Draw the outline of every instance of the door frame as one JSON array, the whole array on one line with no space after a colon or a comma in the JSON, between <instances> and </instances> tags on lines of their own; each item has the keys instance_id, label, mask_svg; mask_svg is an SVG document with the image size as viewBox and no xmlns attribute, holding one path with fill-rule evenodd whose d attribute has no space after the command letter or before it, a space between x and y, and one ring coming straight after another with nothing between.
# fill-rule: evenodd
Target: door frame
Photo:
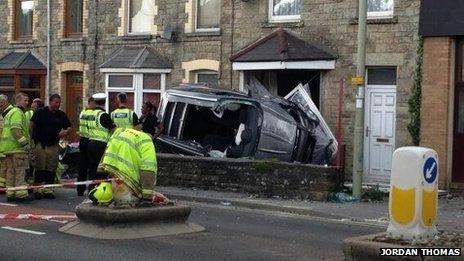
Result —
<instances>
[{"instance_id":1,"label":"door frame","mask_svg":"<svg viewBox=\"0 0 464 261\"><path fill-rule=\"evenodd\" d=\"M84 88L83 84L83 80L79 87L79 85L71 85L71 82L72 76L78 75L82 77L82 80L84 76L82 71L66 71L68 72L63 72L65 80L65 111L69 119L69 117L73 112L72 100L70 96L71 92L72 93L80 92L82 94L82 98L83 100L81 104L83 110L84 107L83 105L85 98L84 100L83 92ZM72 134L69 135L68 138L69 139L75 138L76 140L79 137L77 133L79 130L79 119L77 116L77 119L76 126L72 126L73 129ZM75 137L71 136L75 134ZM70 123L73 124L73 122ZM70 89L75 89L73 90Z\"/></svg>"},{"instance_id":2,"label":"door frame","mask_svg":"<svg viewBox=\"0 0 464 261\"><path fill-rule=\"evenodd\" d=\"M395 93L395 103L394 126L394 139L393 143L395 149L396 145L396 124L397 114L396 116L397 108L397 90L396 85L367 85L367 80L366 82L364 114L363 139L363 174L363 182L370 183L389 183L390 179L389 177L381 178L373 178L369 173L370 146L370 138L368 135L366 138L366 131L368 126L370 126L371 93Z\"/></svg>"}]
</instances>

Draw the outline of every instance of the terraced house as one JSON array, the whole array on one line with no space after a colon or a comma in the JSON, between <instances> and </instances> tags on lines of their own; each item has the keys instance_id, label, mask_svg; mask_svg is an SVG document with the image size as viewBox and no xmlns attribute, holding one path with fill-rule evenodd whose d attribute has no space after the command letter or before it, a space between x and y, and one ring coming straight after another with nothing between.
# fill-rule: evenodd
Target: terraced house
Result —
<instances>
[{"instance_id":1,"label":"terraced house","mask_svg":"<svg viewBox=\"0 0 464 261\"><path fill-rule=\"evenodd\" d=\"M346 170L351 168L352 134L355 105L354 90L348 81L355 73L358 0L91 0L2 0L0 4L0 68L0 91L12 94L23 89L33 97L59 92L62 96L66 111L75 124L85 97L98 91L109 92L109 110L113 107L114 94L122 90L128 93L131 103L138 113L143 100L157 101L166 89L184 82L204 82L216 88L244 90L251 76L258 78L272 93L284 96L299 83L309 83L312 97L332 129L346 145ZM367 81L365 115L365 182L385 182L389 179L392 153L396 147L412 144L406 127L410 120L407 106L415 68L420 0L368 0Z\"/></svg>"}]
</instances>

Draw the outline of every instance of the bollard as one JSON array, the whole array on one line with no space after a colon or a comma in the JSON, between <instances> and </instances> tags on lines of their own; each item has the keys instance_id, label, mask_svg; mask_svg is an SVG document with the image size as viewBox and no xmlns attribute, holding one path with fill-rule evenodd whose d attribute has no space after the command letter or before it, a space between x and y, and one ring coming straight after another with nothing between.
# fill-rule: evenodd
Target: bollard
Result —
<instances>
[{"instance_id":1,"label":"bollard","mask_svg":"<svg viewBox=\"0 0 464 261\"><path fill-rule=\"evenodd\" d=\"M390 223L387 229L387 236L391 238L414 239L434 236L437 233L436 224L438 197L438 160L437 153L431 149L420 147L404 147L396 150L393 155L390 188L389 207Z\"/></svg>"}]
</instances>

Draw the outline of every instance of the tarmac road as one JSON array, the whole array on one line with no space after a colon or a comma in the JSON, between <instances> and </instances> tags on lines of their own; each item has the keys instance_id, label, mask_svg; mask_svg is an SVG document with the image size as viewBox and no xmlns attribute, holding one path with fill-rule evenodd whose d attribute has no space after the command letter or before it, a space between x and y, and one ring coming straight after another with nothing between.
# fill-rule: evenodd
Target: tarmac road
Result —
<instances>
[{"instance_id":1,"label":"tarmac road","mask_svg":"<svg viewBox=\"0 0 464 261\"><path fill-rule=\"evenodd\" d=\"M384 229L377 227L344 223L277 212L270 212L210 204L188 203L192 208L190 221L206 227L206 232L192 234L133 240L97 240L64 234L57 231L63 224L53 221L25 220L0 220L0 260L6 260L138 260L303 260L343 260L342 240L348 237L380 232ZM57 200L39 200L14 206L0 204L0 214L38 214L73 215L73 208L85 198L77 198L73 189L62 189L57 192ZM0 202L5 202L5 196L0 196ZM19 228L26 231L10 230Z\"/></svg>"}]
</instances>

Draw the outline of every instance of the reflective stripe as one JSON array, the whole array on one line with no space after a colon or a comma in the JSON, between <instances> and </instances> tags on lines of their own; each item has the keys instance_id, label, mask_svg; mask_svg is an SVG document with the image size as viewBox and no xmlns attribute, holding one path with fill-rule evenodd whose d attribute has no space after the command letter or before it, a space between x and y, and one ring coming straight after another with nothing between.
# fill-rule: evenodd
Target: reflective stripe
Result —
<instances>
[{"instance_id":1,"label":"reflective stripe","mask_svg":"<svg viewBox=\"0 0 464 261\"><path fill-rule=\"evenodd\" d=\"M142 192L143 195L153 195L153 190L147 189L143 189Z\"/></svg>"},{"instance_id":2,"label":"reflective stripe","mask_svg":"<svg viewBox=\"0 0 464 261\"><path fill-rule=\"evenodd\" d=\"M135 144L137 148L144 144L148 143L152 143L153 142L150 138L149 140L148 139L140 141Z\"/></svg>"},{"instance_id":3,"label":"reflective stripe","mask_svg":"<svg viewBox=\"0 0 464 261\"><path fill-rule=\"evenodd\" d=\"M19 143L23 145L27 144L28 140L27 138L23 136L24 137L22 137L19 139L18 140Z\"/></svg>"},{"instance_id":4,"label":"reflective stripe","mask_svg":"<svg viewBox=\"0 0 464 261\"><path fill-rule=\"evenodd\" d=\"M124 163L128 168L135 170L134 165L132 163L121 157L120 156L110 152L106 152L105 155L106 156L107 156L114 159Z\"/></svg>"}]
</instances>

